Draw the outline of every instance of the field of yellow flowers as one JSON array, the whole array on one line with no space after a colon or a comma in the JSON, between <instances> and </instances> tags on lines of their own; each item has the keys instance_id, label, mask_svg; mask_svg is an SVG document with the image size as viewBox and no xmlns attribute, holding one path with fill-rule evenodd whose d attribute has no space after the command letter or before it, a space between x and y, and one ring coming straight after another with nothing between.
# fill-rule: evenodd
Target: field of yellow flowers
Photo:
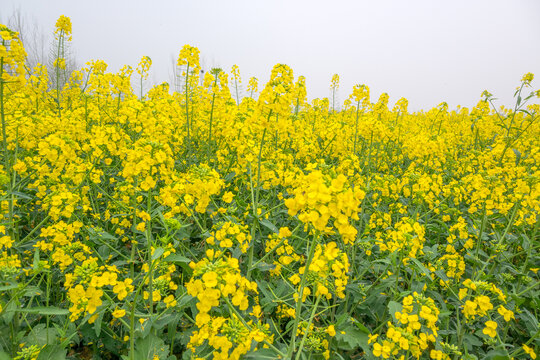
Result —
<instances>
[{"instance_id":1,"label":"field of yellow flowers","mask_svg":"<svg viewBox=\"0 0 540 360\"><path fill-rule=\"evenodd\" d=\"M215 68L201 76L198 49L184 45L177 63L182 67L183 91L171 93L167 84L155 86L145 94L135 94L131 84L145 81L152 62L146 56L135 70L125 66L119 73L109 73L103 61L92 61L63 85L50 89L49 79L63 76L62 44L71 39L71 21L61 16L55 32L59 47L54 73L48 74L44 67L26 69L24 47L12 30L0 25L0 107L2 134L0 177L0 359L154 359L535 359L540 343L540 233L540 106L530 104L540 93L531 88L532 74L526 74L517 88L515 109L495 108L491 94L485 92L475 108L450 111L445 103L428 111L408 113L406 98L389 107L386 93L373 102L367 86L358 85L337 112L333 98L307 102L304 77L294 77L292 69L282 63L273 67L269 83L259 86L255 78L250 79L243 98L239 97L240 73L236 65L230 73ZM339 76L333 76L331 90L338 90Z\"/></svg>"}]
</instances>

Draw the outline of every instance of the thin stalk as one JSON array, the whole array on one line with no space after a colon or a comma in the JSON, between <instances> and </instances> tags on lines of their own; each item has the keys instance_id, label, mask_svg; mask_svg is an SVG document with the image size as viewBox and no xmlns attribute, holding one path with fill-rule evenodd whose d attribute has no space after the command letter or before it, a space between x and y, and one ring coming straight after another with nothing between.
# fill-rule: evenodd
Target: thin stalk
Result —
<instances>
[{"instance_id":1,"label":"thin stalk","mask_svg":"<svg viewBox=\"0 0 540 360\"><path fill-rule=\"evenodd\" d=\"M237 107L239 107L240 103L239 97L238 86L238 82L236 78L235 79L235 89L237 101Z\"/></svg>"},{"instance_id":2,"label":"thin stalk","mask_svg":"<svg viewBox=\"0 0 540 360\"><path fill-rule=\"evenodd\" d=\"M246 322L241 314L234 307L231 303L228 297L224 297L224 299L228 306L231 316L233 312L239 321L240 320L245 327L250 331L252 330L251 326ZM265 339L264 342L267 346L275 351L282 357L286 355L282 352L271 343Z\"/></svg>"},{"instance_id":3,"label":"thin stalk","mask_svg":"<svg viewBox=\"0 0 540 360\"><path fill-rule=\"evenodd\" d=\"M506 143L502 153L499 159L499 165L502 165L506 152L511 145L513 141L510 137L510 133L515 117L517 111L520 106L519 105L519 101L517 101L516 102L513 113L508 126L506 129L507 130L506 135ZM518 92L517 91L518 100L521 98L521 93L523 89L524 85L524 83L522 83L522 84Z\"/></svg>"},{"instance_id":4,"label":"thin stalk","mask_svg":"<svg viewBox=\"0 0 540 360\"><path fill-rule=\"evenodd\" d=\"M61 30L59 35L59 39L57 55L57 61L55 69L56 81L57 106L58 112L58 116L61 117L60 95L60 74L59 61L61 54L63 59L64 52L63 49L64 32L65 31Z\"/></svg>"},{"instance_id":5,"label":"thin stalk","mask_svg":"<svg viewBox=\"0 0 540 360\"><path fill-rule=\"evenodd\" d=\"M261 165L262 149L263 151L264 140L267 129L265 128L262 135L261 140L258 156L257 184L255 200L255 205L257 208L259 199L260 185ZM253 215L257 216L257 213Z\"/></svg>"},{"instance_id":6,"label":"thin stalk","mask_svg":"<svg viewBox=\"0 0 540 360\"><path fill-rule=\"evenodd\" d=\"M532 234L532 237L530 237L531 244L529 244L529 248L528 246L526 257L522 267L521 272L524 273L528 264L529 260L530 259L532 250L536 247L533 246L534 240L536 237L537 232L539 227L540 227L540 221L537 221Z\"/></svg>"},{"instance_id":7,"label":"thin stalk","mask_svg":"<svg viewBox=\"0 0 540 360\"><path fill-rule=\"evenodd\" d=\"M142 102L143 96L143 76L144 72L141 71L140 82L140 99Z\"/></svg>"},{"instance_id":8,"label":"thin stalk","mask_svg":"<svg viewBox=\"0 0 540 360\"><path fill-rule=\"evenodd\" d=\"M319 295L316 300L309 318L307 326L299 346L296 357L296 360L299 360L301 355L302 350L309 331L309 329L312 323L319 303L321 299L322 295Z\"/></svg>"},{"instance_id":9,"label":"thin stalk","mask_svg":"<svg viewBox=\"0 0 540 360\"><path fill-rule=\"evenodd\" d=\"M149 276L149 311L151 316L153 313L153 274L152 267L153 269L152 262L153 264L152 255L152 244L151 223L151 218L147 223L146 232L146 236L148 256ZM151 215L152 197L152 192L150 189L147 193L148 198L147 199L147 213Z\"/></svg>"},{"instance_id":10,"label":"thin stalk","mask_svg":"<svg viewBox=\"0 0 540 360\"><path fill-rule=\"evenodd\" d=\"M209 126L208 145L210 149L210 147L212 136L212 129L213 117L215 101L216 94L214 90L213 91L212 97L211 108L210 117ZM215 79L215 80L213 88L217 87L217 82L218 78L217 73Z\"/></svg>"},{"instance_id":11,"label":"thin stalk","mask_svg":"<svg viewBox=\"0 0 540 360\"><path fill-rule=\"evenodd\" d=\"M292 328L291 341L288 348L287 357L289 359L291 358L296 346L296 333L298 328L301 312L302 306L303 296L307 275L309 271L309 267L313 259L316 247L318 243L319 238L319 234L316 234L311 242L308 257L300 283L299 288L299 292L295 310L295 315L296 315L294 324Z\"/></svg>"},{"instance_id":12,"label":"thin stalk","mask_svg":"<svg viewBox=\"0 0 540 360\"><path fill-rule=\"evenodd\" d=\"M261 159L264 142L264 138L267 130L265 128L262 135L261 140L258 157L257 183L257 187L254 196L253 193L253 185L251 179L251 171L250 174L250 179L252 195L253 207L253 223L251 229L251 239L249 249L248 258L248 262L247 279L250 280L251 274L255 243L256 233L257 226L259 217L258 216L258 206L260 187L261 160ZM270 111L269 118L271 114Z\"/></svg>"},{"instance_id":13,"label":"thin stalk","mask_svg":"<svg viewBox=\"0 0 540 360\"><path fill-rule=\"evenodd\" d=\"M358 100L357 105L356 117L355 128L354 142L353 149L353 154L356 155L356 150L358 131L358 126L359 114L359 110L360 100Z\"/></svg>"},{"instance_id":14,"label":"thin stalk","mask_svg":"<svg viewBox=\"0 0 540 360\"><path fill-rule=\"evenodd\" d=\"M4 68L3 70L4 63L4 59L2 56L0 59L0 114L2 126L3 149L4 153L3 152L4 160L4 166L6 172L9 164L9 158L7 155L7 136L6 125L4 105L4 83L3 76ZM3 40L1 45L5 46L5 42Z\"/></svg>"},{"instance_id":15,"label":"thin stalk","mask_svg":"<svg viewBox=\"0 0 540 360\"><path fill-rule=\"evenodd\" d=\"M189 148L191 148L190 128L189 119L189 64L188 62L186 71L185 90L185 101L186 119L187 139Z\"/></svg>"},{"instance_id":16,"label":"thin stalk","mask_svg":"<svg viewBox=\"0 0 540 360\"><path fill-rule=\"evenodd\" d=\"M485 227L487 220L486 211L486 207L485 202L484 202L482 219L480 231L478 236L478 240L476 245L475 258L475 264L473 273L475 273L478 277L479 273L476 272L477 265L479 260L480 259L478 259L480 246L482 245L482 236L485 229Z\"/></svg>"},{"instance_id":17,"label":"thin stalk","mask_svg":"<svg viewBox=\"0 0 540 360\"><path fill-rule=\"evenodd\" d=\"M332 93L332 113L336 112L335 111L335 88L333 88Z\"/></svg>"}]
</instances>

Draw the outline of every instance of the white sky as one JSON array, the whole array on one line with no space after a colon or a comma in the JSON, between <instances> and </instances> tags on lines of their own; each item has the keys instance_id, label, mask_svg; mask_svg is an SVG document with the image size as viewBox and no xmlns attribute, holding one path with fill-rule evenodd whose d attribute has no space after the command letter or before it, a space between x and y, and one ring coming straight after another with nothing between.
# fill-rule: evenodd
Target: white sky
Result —
<instances>
[{"instance_id":1,"label":"white sky","mask_svg":"<svg viewBox=\"0 0 540 360\"><path fill-rule=\"evenodd\" d=\"M527 72L535 73L534 89L540 89L540 0L373 0L369 1L309 0L199 0L195 1L101 0L84 1L68 0L1 0L0 19L4 22L17 7L31 19L36 19L45 31L52 34L56 19L63 14L71 18L73 25L73 46L80 64L92 59L104 59L109 65L109 70L116 71L125 63L135 67L143 55L149 55L153 61L151 78L154 83L170 82L171 54L176 58L182 46L188 44L199 47L206 68L217 66L229 71L233 63L239 66L245 87L250 76L259 78L261 88L267 80L274 63L285 63L293 68L295 76L305 75L309 98L330 96L329 85L333 73L340 74L339 101L346 100L356 82L370 86L373 102L383 92L389 92L391 105L401 97L407 97L411 110L428 109L446 100L453 109L456 105L474 106L485 88L500 99L498 104L513 105L512 95L522 75Z\"/></svg>"}]
</instances>

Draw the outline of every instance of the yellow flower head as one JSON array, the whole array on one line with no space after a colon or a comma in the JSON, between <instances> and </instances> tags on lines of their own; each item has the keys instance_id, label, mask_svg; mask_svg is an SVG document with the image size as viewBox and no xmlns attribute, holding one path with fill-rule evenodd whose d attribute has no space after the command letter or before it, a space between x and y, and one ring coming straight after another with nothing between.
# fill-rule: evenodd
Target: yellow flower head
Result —
<instances>
[{"instance_id":1,"label":"yellow flower head","mask_svg":"<svg viewBox=\"0 0 540 360\"><path fill-rule=\"evenodd\" d=\"M534 78L534 74L532 73L528 73L524 74L521 80L523 82L528 85L529 84L531 83Z\"/></svg>"},{"instance_id":2,"label":"yellow flower head","mask_svg":"<svg viewBox=\"0 0 540 360\"><path fill-rule=\"evenodd\" d=\"M530 347L525 344L524 343L522 347L526 354L527 353L533 360L537 358L537 356L533 348Z\"/></svg>"},{"instance_id":3,"label":"yellow flower head","mask_svg":"<svg viewBox=\"0 0 540 360\"><path fill-rule=\"evenodd\" d=\"M120 318L124 316L125 316L126 312L127 311L123 309L119 309L117 308L112 312L112 316L115 318Z\"/></svg>"},{"instance_id":4,"label":"yellow flower head","mask_svg":"<svg viewBox=\"0 0 540 360\"><path fill-rule=\"evenodd\" d=\"M177 63L178 66L187 65L192 68L199 68L199 54L200 52L198 48L191 46L186 44L181 50L179 56Z\"/></svg>"},{"instance_id":5,"label":"yellow flower head","mask_svg":"<svg viewBox=\"0 0 540 360\"><path fill-rule=\"evenodd\" d=\"M493 338L496 336L497 323L493 321L490 320L485 323L485 328L483 329L483 333Z\"/></svg>"},{"instance_id":6,"label":"yellow flower head","mask_svg":"<svg viewBox=\"0 0 540 360\"><path fill-rule=\"evenodd\" d=\"M330 89L333 90L337 90L339 87L339 81L340 79L338 74L334 74L332 77Z\"/></svg>"},{"instance_id":7,"label":"yellow flower head","mask_svg":"<svg viewBox=\"0 0 540 360\"><path fill-rule=\"evenodd\" d=\"M58 19L55 26L56 27L55 34L61 34L62 32L66 35L68 35L68 36L72 34L72 26L70 18L63 15L61 15Z\"/></svg>"}]
</instances>

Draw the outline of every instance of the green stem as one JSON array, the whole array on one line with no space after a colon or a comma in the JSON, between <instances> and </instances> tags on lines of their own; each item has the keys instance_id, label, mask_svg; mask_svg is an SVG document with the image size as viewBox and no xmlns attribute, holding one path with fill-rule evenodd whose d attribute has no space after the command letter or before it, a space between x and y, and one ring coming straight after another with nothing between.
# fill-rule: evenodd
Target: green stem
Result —
<instances>
[{"instance_id":1,"label":"green stem","mask_svg":"<svg viewBox=\"0 0 540 360\"><path fill-rule=\"evenodd\" d=\"M261 140L258 156L258 162L257 179L257 183L255 201L255 209L258 209L258 204L260 188L260 184L261 166L261 160L264 142L264 140L267 129L265 128L262 135ZM256 218L259 215L255 214L254 214Z\"/></svg>"},{"instance_id":2,"label":"green stem","mask_svg":"<svg viewBox=\"0 0 540 360\"><path fill-rule=\"evenodd\" d=\"M319 237L318 232L314 237L310 245L309 253L299 287L299 292L295 312L295 320L294 324L292 328L291 341L288 348L287 357L289 359L291 359L296 346L296 333L298 328L301 312L303 299L303 295L308 272L309 272L309 267L313 259L316 247L318 243Z\"/></svg>"},{"instance_id":3,"label":"green stem","mask_svg":"<svg viewBox=\"0 0 540 360\"><path fill-rule=\"evenodd\" d=\"M242 323L250 332L252 330L248 323L245 321L243 317L236 309L231 303L228 297L223 297L223 298L227 304L230 312L234 314ZM264 342L268 347L272 349L282 357L285 357L285 354L277 348L271 343L265 339Z\"/></svg>"},{"instance_id":4,"label":"green stem","mask_svg":"<svg viewBox=\"0 0 540 360\"><path fill-rule=\"evenodd\" d=\"M153 264L152 255L152 244L151 223L151 219L147 222L146 233L145 231L146 236L148 256L149 276L149 311L151 316L153 313L153 273L152 268L153 270L152 262ZM152 191L150 189L147 193L147 213L151 216L152 195Z\"/></svg>"},{"instance_id":5,"label":"green stem","mask_svg":"<svg viewBox=\"0 0 540 360\"><path fill-rule=\"evenodd\" d=\"M213 90L211 106L210 118L209 125L209 134L208 138L209 154L210 152L210 147L212 136L212 129L213 117L215 101L216 94L214 88L216 88L217 87L218 75L216 74L214 85L212 88Z\"/></svg>"},{"instance_id":6,"label":"green stem","mask_svg":"<svg viewBox=\"0 0 540 360\"><path fill-rule=\"evenodd\" d=\"M296 360L300 360L301 353L311 325L313 321L318 305L321 299L322 295L319 295L317 298L315 303L312 309L308 323L298 349L296 357Z\"/></svg>"},{"instance_id":7,"label":"green stem","mask_svg":"<svg viewBox=\"0 0 540 360\"><path fill-rule=\"evenodd\" d=\"M486 210L486 206L485 201L484 201L482 218L480 231L478 236L478 240L476 245L475 258L475 264L473 273L477 276L480 274L476 272L476 270L479 259L478 260L479 252L480 248L482 244L482 236L485 229L485 226L487 221Z\"/></svg>"},{"instance_id":8,"label":"green stem","mask_svg":"<svg viewBox=\"0 0 540 360\"><path fill-rule=\"evenodd\" d=\"M4 82L3 78L4 68L3 70L4 63L4 59L2 56L0 59L0 114L2 126L3 149L4 163L5 171L7 171L9 163L9 158L7 155L7 136L6 125L4 105ZM5 46L5 42L3 40L1 45Z\"/></svg>"},{"instance_id":9,"label":"green stem","mask_svg":"<svg viewBox=\"0 0 540 360\"><path fill-rule=\"evenodd\" d=\"M524 290L516 294L515 297L518 298L530 290L533 289L537 288L540 284L540 281L537 281L532 285L528 287Z\"/></svg>"},{"instance_id":10,"label":"green stem","mask_svg":"<svg viewBox=\"0 0 540 360\"><path fill-rule=\"evenodd\" d=\"M57 62L55 67L56 83L56 91L57 97L56 101L57 101L58 116L61 117L60 95L60 75L59 60L61 57L61 54L63 59L64 53L63 48L64 32L65 31L61 30L59 35L59 39L57 55Z\"/></svg>"},{"instance_id":11,"label":"green stem","mask_svg":"<svg viewBox=\"0 0 540 360\"><path fill-rule=\"evenodd\" d=\"M191 148L190 128L189 119L189 64L188 62L186 70L185 91L185 102L186 120L187 138L188 146L188 150L192 149Z\"/></svg>"},{"instance_id":12,"label":"green stem","mask_svg":"<svg viewBox=\"0 0 540 360\"><path fill-rule=\"evenodd\" d=\"M355 126L354 144L353 147L353 155L356 155L357 137L358 135L358 126L359 114L359 110L360 100L358 100L357 105L356 117Z\"/></svg>"}]
</instances>

